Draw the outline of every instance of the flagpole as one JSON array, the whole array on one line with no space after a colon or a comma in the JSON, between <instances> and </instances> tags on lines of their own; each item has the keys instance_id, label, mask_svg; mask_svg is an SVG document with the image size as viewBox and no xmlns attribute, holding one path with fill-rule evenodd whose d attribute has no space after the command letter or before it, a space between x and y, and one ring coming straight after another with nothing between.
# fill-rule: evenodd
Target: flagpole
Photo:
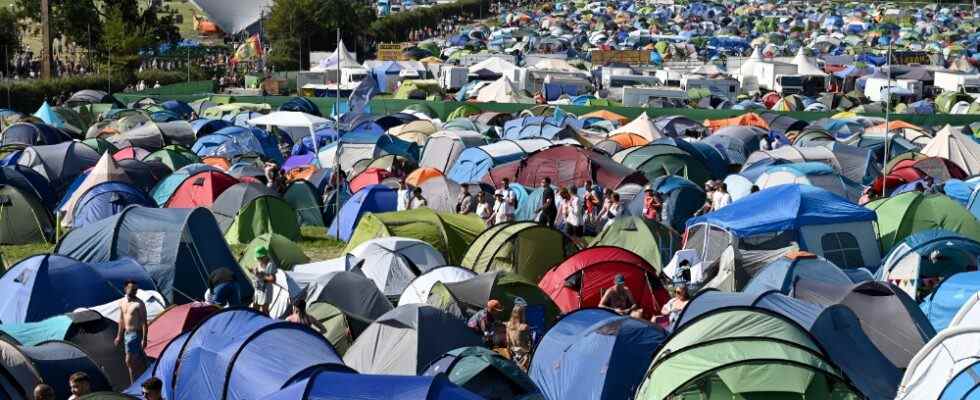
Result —
<instances>
[{"instance_id":1,"label":"flagpole","mask_svg":"<svg viewBox=\"0 0 980 400\"><path fill-rule=\"evenodd\" d=\"M341 42L341 35L339 26L336 31L337 37L337 44L336 48L337 58L337 65L336 69L337 73L336 101L335 103L336 107L336 118L339 123L340 112L341 84Z\"/></svg>"},{"instance_id":2,"label":"flagpole","mask_svg":"<svg viewBox=\"0 0 980 400\"><path fill-rule=\"evenodd\" d=\"M884 150L882 170L883 172L887 165L889 157L889 142L890 140L889 135L891 130L889 125L890 121L890 104L892 88L891 85L891 59L892 43L893 37L890 37L886 55L886 59L888 68L887 75L887 95L885 101L885 121ZM883 176L882 193L882 197L886 197L887 185L887 176Z\"/></svg>"}]
</instances>

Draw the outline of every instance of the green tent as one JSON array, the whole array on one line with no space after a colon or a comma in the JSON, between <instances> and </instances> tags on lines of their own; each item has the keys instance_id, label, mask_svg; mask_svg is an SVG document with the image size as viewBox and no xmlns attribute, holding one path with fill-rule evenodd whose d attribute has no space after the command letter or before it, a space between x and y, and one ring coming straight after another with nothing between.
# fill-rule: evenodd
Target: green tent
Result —
<instances>
[{"instance_id":1,"label":"green tent","mask_svg":"<svg viewBox=\"0 0 980 400\"><path fill-rule=\"evenodd\" d=\"M310 259L306 256L301 247L286 237L275 233L265 233L253 239L245 249L239 260L239 264L248 272L258 265L255 255L256 249L261 246L268 250L270 258L274 260L279 268L285 270L291 270L296 265L310 262Z\"/></svg>"},{"instance_id":2,"label":"green tent","mask_svg":"<svg viewBox=\"0 0 980 400\"><path fill-rule=\"evenodd\" d=\"M150 154L143 160L158 160L169 167L171 170L175 171L187 165L202 162L199 156L185 147L178 145L169 145Z\"/></svg>"},{"instance_id":3,"label":"green tent","mask_svg":"<svg viewBox=\"0 0 980 400\"><path fill-rule=\"evenodd\" d=\"M355 317L346 314L336 307L326 302L316 302L307 306L307 310L308 314L320 321L327 330L321 333L334 348L340 356L343 356L353 343L355 338L353 337L350 323L350 319ZM369 324L372 321L365 321L365 325Z\"/></svg>"},{"instance_id":4,"label":"green tent","mask_svg":"<svg viewBox=\"0 0 980 400\"><path fill-rule=\"evenodd\" d=\"M554 324L561 312L550 297L535 284L520 276L510 273L498 271L479 275L463 281L450 283L437 282L431 289L427 304L452 314L467 317L482 309L490 299L497 299L504 308L498 316L500 320L508 320L516 300L520 297L527 305L527 317L530 324L539 329L539 334L544 335L544 330Z\"/></svg>"},{"instance_id":5,"label":"green tent","mask_svg":"<svg viewBox=\"0 0 980 400\"><path fill-rule=\"evenodd\" d=\"M266 233L276 233L292 240L300 238L300 228L296 220L296 213L290 205L280 198L271 196L261 196L253 200L240 209L233 221L225 231L225 238L229 244L245 244L250 242L255 238Z\"/></svg>"},{"instance_id":6,"label":"green tent","mask_svg":"<svg viewBox=\"0 0 980 400\"><path fill-rule=\"evenodd\" d=\"M700 159L678 147L667 144L651 144L646 146L630 148L614 155L615 160L630 168L640 171L652 182L661 176L674 175L683 177L701 186L711 178L711 174L708 168Z\"/></svg>"},{"instance_id":7,"label":"green tent","mask_svg":"<svg viewBox=\"0 0 980 400\"><path fill-rule=\"evenodd\" d=\"M441 98L443 93L437 82L433 80L407 80L402 83L392 97L394 99L409 99L416 98L417 94L415 93L421 93L427 100L431 98Z\"/></svg>"},{"instance_id":8,"label":"green tent","mask_svg":"<svg viewBox=\"0 0 980 400\"><path fill-rule=\"evenodd\" d=\"M454 265L459 263L471 242L484 230L485 226L482 220L474 215L461 215L453 213L436 212L428 208L421 208L410 210L378 214L370 213L363 215L344 252L349 252L362 243L374 238L395 236L412 238L425 241L444 254L448 263Z\"/></svg>"},{"instance_id":9,"label":"green tent","mask_svg":"<svg viewBox=\"0 0 980 400\"><path fill-rule=\"evenodd\" d=\"M560 263L577 250L576 246L570 238L558 230L531 222L512 222L493 226L482 233L468 249L460 265L480 273L495 271L505 271L515 273L532 282L538 282L550 268Z\"/></svg>"},{"instance_id":10,"label":"green tent","mask_svg":"<svg viewBox=\"0 0 980 400\"><path fill-rule=\"evenodd\" d=\"M53 217L37 197L30 193L26 193L14 186L0 184L0 245L16 245L51 241L55 233Z\"/></svg>"},{"instance_id":11,"label":"green tent","mask_svg":"<svg viewBox=\"0 0 980 400\"><path fill-rule=\"evenodd\" d=\"M882 249L882 254L888 254L892 248L909 236L917 232L930 229L943 229L957 233L974 240L980 241L980 223L963 205L942 194L927 194L913 191L869 203L867 207L875 211L877 215L877 227L879 239Z\"/></svg>"},{"instance_id":12,"label":"green tent","mask_svg":"<svg viewBox=\"0 0 980 400\"><path fill-rule=\"evenodd\" d=\"M426 377L440 373L444 373L451 382L484 398L507 399L514 399L538 392L538 388L528 375L513 362L499 354L486 348L473 346L460 348L448 352L431 364L425 372Z\"/></svg>"},{"instance_id":13,"label":"green tent","mask_svg":"<svg viewBox=\"0 0 980 400\"><path fill-rule=\"evenodd\" d=\"M953 91L947 91L938 95L935 99L935 103L936 111L940 113L949 113L953 106L960 101L964 101L969 103L973 103L973 98L965 93Z\"/></svg>"},{"instance_id":14,"label":"green tent","mask_svg":"<svg viewBox=\"0 0 980 400\"><path fill-rule=\"evenodd\" d=\"M800 326L784 317L759 309L723 308L695 318L675 331L657 353L636 396L637 400L683 399L715 400L744 399L795 399L857 399L862 398L847 383L841 372L827 359L814 339Z\"/></svg>"},{"instance_id":15,"label":"green tent","mask_svg":"<svg viewBox=\"0 0 980 400\"><path fill-rule=\"evenodd\" d=\"M314 185L306 180L298 180L291 183L283 195L286 201L296 210L298 221L301 226L305 226L326 227L323 214L323 208L322 199Z\"/></svg>"},{"instance_id":16,"label":"green tent","mask_svg":"<svg viewBox=\"0 0 980 400\"><path fill-rule=\"evenodd\" d=\"M470 117L468 116L480 114L481 110L477 106L472 104L467 103L458 107L447 117L447 121L451 121L460 118Z\"/></svg>"},{"instance_id":17,"label":"green tent","mask_svg":"<svg viewBox=\"0 0 980 400\"><path fill-rule=\"evenodd\" d=\"M618 217L605 226L592 242L590 247L601 246L615 246L631 251L640 256L659 272L670 260L675 251L680 248L681 240L678 234L668 227L656 221L632 216Z\"/></svg>"},{"instance_id":18,"label":"green tent","mask_svg":"<svg viewBox=\"0 0 980 400\"><path fill-rule=\"evenodd\" d=\"M106 140L101 138L91 138L85 140L81 142L94 150L100 155L106 152L114 153L118 151L118 148Z\"/></svg>"}]
</instances>

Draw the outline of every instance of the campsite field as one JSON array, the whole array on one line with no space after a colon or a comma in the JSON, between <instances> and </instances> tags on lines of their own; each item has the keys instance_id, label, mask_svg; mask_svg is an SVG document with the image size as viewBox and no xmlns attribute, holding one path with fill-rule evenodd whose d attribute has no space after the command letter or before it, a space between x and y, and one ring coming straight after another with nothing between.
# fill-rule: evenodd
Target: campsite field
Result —
<instances>
[{"instance_id":1,"label":"campsite field","mask_svg":"<svg viewBox=\"0 0 980 400\"><path fill-rule=\"evenodd\" d=\"M297 243L302 247L304 252L311 260L318 261L334 258L343 254L345 243L328 237L324 228L302 227L302 237ZM55 244L39 243L24 245L8 245L0 247L0 261L0 268L13 265L27 257L37 254L53 252ZM236 258L240 257L246 245L232 245L231 249Z\"/></svg>"}]
</instances>

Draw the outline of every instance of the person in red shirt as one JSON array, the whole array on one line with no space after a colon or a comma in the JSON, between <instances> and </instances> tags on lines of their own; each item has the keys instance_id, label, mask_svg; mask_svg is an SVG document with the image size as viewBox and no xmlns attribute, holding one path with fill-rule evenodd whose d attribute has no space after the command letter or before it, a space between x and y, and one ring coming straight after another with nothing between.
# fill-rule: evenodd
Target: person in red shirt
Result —
<instances>
[{"instance_id":1,"label":"person in red shirt","mask_svg":"<svg viewBox=\"0 0 980 400\"><path fill-rule=\"evenodd\" d=\"M659 195L652 190L654 189L647 188L645 191L644 204L642 213L644 218L650 220L658 220L659 214L662 207L662 203L659 198Z\"/></svg>"}]
</instances>

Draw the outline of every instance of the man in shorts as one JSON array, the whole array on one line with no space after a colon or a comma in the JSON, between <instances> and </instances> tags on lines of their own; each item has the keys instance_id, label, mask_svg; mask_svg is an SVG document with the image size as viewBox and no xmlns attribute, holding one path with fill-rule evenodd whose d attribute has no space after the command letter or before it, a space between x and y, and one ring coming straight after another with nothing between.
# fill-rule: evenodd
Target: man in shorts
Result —
<instances>
[{"instance_id":1,"label":"man in shorts","mask_svg":"<svg viewBox=\"0 0 980 400\"><path fill-rule=\"evenodd\" d=\"M125 296L119 302L120 315L118 326L118 331L115 341L116 346L123 345L125 350L125 362L129 371L131 381L135 380L144 371L144 351L146 344L148 328L146 306L137 296L138 286L135 281L129 280L124 285Z\"/></svg>"}]
</instances>

